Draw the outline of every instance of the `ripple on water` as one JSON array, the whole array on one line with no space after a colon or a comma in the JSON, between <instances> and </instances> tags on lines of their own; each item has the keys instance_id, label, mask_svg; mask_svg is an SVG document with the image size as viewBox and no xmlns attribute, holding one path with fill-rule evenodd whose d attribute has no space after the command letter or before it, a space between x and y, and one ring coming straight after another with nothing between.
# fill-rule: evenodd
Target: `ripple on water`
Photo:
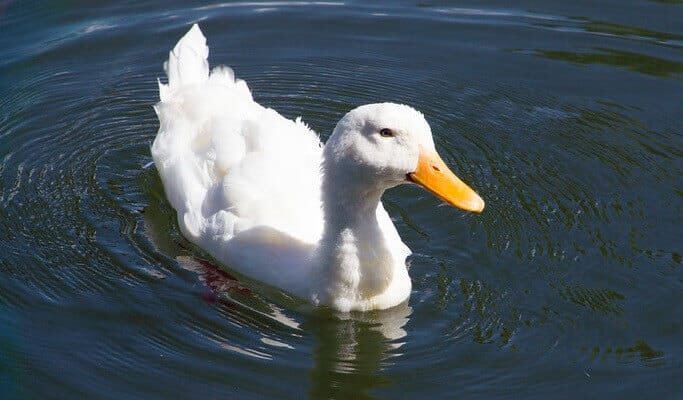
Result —
<instances>
[{"instance_id":1,"label":"ripple on water","mask_svg":"<svg viewBox=\"0 0 683 400\"><path fill-rule=\"evenodd\" d=\"M432 301L453 312L452 319L437 337L519 347L515 337L527 337L533 328L554 326L546 342L528 350L541 352L554 346L555 341L571 329L581 329L576 315L577 307L584 313L603 310L619 319L626 296L611 288L631 279L595 269L594 263L583 264L597 251L602 259L616 260L625 267L631 267L630 249L624 245L619 219L626 213L630 218L642 218L633 204L637 200L624 195L619 188L635 178L632 174L650 162L645 171L661 171L664 166L653 153L676 154L676 149L657 137L669 137L666 133L643 131L640 123L610 104L576 107L556 99L527 94L510 87L484 88L470 82L459 83L455 92L450 82L432 78L415 83L413 74L401 70L399 61L388 58L378 63L363 63L363 69L336 59L320 59L303 69L311 73L297 74L301 66L293 61L271 69L260 79L248 79L257 96L289 116L301 115L325 136L340 112L353 106L353 101L370 93L389 93L398 100L416 104L428 117L446 161L484 193L490 205L482 220L465 216L466 229L456 231L431 217L436 200L417 192L411 192L418 200L404 197L405 189L398 195L388 194L391 209L404 217L398 221L400 228L411 230L432 249L440 249L432 259L418 262L434 265L434 261L458 251L458 266L448 262L445 268L451 271L465 271L464 277L452 272L427 274L412 296L421 306ZM477 270L477 276L493 282L507 275L512 283L520 272L527 276L545 276L540 283L508 286L467 279L478 264L489 264L489 257L502 257L501 267L486 271ZM607 281L604 287L585 287L582 279L568 279L569 270L578 267L586 273ZM466 247L478 235L485 235L489 249L498 250L492 255L473 254ZM356 83L349 87L338 87L341 77L350 67L356 75ZM545 293L546 304L529 304L535 292ZM404 206L426 221L408 217ZM428 344L423 350L429 355L437 357ZM413 274L414 280L421 281L421 271ZM371 78L379 74L387 77L380 81ZM566 242L565 232L570 232L573 240ZM646 180L660 179L648 172ZM348 91L350 101L340 101ZM439 294L438 300L433 298L434 286ZM332 101L324 94L335 93ZM430 235L440 230L447 235ZM551 307L558 300L566 303Z\"/></svg>"},{"instance_id":2,"label":"ripple on water","mask_svg":"<svg viewBox=\"0 0 683 400\"><path fill-rule=\"evenodd\" d=\"M524 385L556 391L586 365L616 375L620 365L656 367L671 365L675 344L647 333L681 328L657 303L678 292L680 214L682 141L674 118L653 124L647 110L597 98L558 98L546 90L533 91L500 63L500 79L465 71L494 60L521 70L536 62L551 70L570 64L592 78L597 66L675 85L681 73L675 53L681 46L680 34L599 18L573 18L539 10L359 5L312 2L274 2L270 4L234 3L191 9L171 6L164 11L106 5L106 18L81 20L77 10L69 23L30 34L29 44L13 43L3 54L0 105L0 190L2 305L18 313L8 326L27 335L12 346L25 348L33 378L51 393L78 393L87 398L109 393L156 393L165 398L178 397L182 385L216 398L237 383L241 392L271 397L287 393L302 398L353 397L389 388L442 387L446 380L480 394L494 386L524 392ZM231 275L182 238L158 177L150 163L149 146L158 126L151 106L157 99L155 79L162 75L161 59L188 22L202 18L212 33L235 30L209 37L213 64L227 62L250 84L256 99L290 117L301 115L325 139L343 113L362 103L388 100L412 104L425 113L445 161L487 199L487 211L477 216L439 207L437 199L415 188L396 188L385 195L400 232L415 252L410 265L414 288L410 302L387 312L342 314L311 308L275 290ZM317 6L320 18L304 17L319 38L297 30L290 36L280 33ZM31 14L50 22L49 12L30 5L4 22L11 28ZM656 328L631 329L645 312L660 316ZM254 10L272 16L271 24L254 25ZM415 28L411 35L397 34L396 22ZM340 15L338 31L328 29L334 12ZM340 55L339 43L358 45ZM414 59L407 59L404 46L414 46ZM458 51L458 60L435 53ZM539 34L563 39L539 42ZM492 31L511 40L491 40ZM673 182L673 191L660 190Z\"/></svg>"}]
</instances>

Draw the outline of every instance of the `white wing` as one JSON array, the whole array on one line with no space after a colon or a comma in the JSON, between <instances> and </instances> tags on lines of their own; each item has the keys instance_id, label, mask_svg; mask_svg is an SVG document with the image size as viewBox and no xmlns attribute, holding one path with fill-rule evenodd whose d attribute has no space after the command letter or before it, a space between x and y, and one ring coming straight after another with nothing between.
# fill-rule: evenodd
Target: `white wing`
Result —
<instances>
[{"instance_id":1,"label":"white wing","mask_svg":"<svg viewBox=\"0 0 683 400\"><path fill-rule=\"evenodd\" d=\"M291 121L255 102L245 82L234 78L233 70L226 67L216 67L209 74L207 41L195 24L172 50L165 66L169 84L159 84L160 101L155 107L161 125L152 147L152 155L163 182L168 200L176 210L181 228L186 237L227 241L242 230L258 226L273 228L308 243L316 243L324 226L320 204L320 176L321 145L318 136L298 119Z\"/></svg>"}]
</instances>

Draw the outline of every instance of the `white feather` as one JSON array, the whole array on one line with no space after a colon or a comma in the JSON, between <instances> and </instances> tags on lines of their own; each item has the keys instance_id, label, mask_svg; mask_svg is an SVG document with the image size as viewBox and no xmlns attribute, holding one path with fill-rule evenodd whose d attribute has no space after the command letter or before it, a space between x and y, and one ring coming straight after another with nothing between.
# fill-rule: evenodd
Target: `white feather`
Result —
<instances>
[{"instance_id":1,"label":"white feather","mask_svg":"<svg viewBox=\"0 0 683 400\"><path fill-rule=\"evenodd\" d=\"M159 83L160 101L155 107L161 125L152 147L152 155L162 180L168 200L177 212L182 233L221 262L238 272L318 304L326 304L341 310L387 308L403 302L409 295L411 286L404 259L411 252L403 243L379 199L385 189L405 181L405 176L416 169L418 144L433 149L431 131L421 114L409 107L391 104L363 106L349 113L341 120L324 152L318 136L299 119L292 121L254 102L246 83L236 79L231 68L218 67L209 72L207 41L195 24L172 50L165 66L169 83ZM368 126L387 123L406 131L401 141L384 141L364 131Z\"/></svg>"}]
</instances>

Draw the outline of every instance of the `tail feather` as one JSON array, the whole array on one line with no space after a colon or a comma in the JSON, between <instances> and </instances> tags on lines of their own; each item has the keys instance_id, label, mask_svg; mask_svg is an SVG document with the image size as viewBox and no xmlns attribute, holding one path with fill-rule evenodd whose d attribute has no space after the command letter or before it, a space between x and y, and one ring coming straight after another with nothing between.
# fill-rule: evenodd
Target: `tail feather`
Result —
<instances>
[{"instance_id":1,"label":"tail feather","mask_svg":"<svg viewBox=\"0 0 683 400\"><path fill-rule=\"evenodd\" d=\"M209 50L206 44L206 39L199 28L195 23L190 30L180 39L169 55L168 61L164 64L164 68L168 77L168 84L166 85L159 83L160 97L161 101L167 100L168 92L180 87L191 84L202 83L208 80L209 74L208 56Z\"/></svg>"}]
</instances>

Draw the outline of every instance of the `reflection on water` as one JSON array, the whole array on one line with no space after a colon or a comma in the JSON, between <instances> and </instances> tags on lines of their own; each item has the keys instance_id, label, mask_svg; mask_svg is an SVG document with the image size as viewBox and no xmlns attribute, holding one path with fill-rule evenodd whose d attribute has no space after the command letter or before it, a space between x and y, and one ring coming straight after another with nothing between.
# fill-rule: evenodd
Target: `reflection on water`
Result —
<instances>
[{"instance_id":1,"label":"reflection on water","mask_svg":"<svg viewBox=\"0 0 683 400\"><path fill-rule=\"evenodd\" d=\"M607 362L612 358L617 362L623 364L630 364L639 361L649 367L656 367L664 365L666 362L663 352L655 350L647 343L643 340L638 340L633 346L625 347L609 347L602 349L597 346L591 348L583 347L581 351L588 352L591 360L598 360L602 362Z\"/></svg>"},{"instance_id":2,"label":"reflection on water","mask_svg":"<svg viewBox=\"0 0 683 400\"><path fill-rule=\"evenodd\" d=\"M540 56L554 60L561 60L583 65L596 64L600 64L617 66L645 74L664 77L671 77L680 79L679 74L683 73L683 63L632 52L603 48L596 48L597 52L591 52L581 53L565 51L551 50L542 50L537 52Z\"/></svg>"},{"instance_id":3,"label":"reflection on water","mask_svg":"<svg viewBox=\"0 0 683 400\"><path fill-rule=\"evenodd\" d=\"M73 2L0 2L0 353L0 399L35 393L35 398L360 398L364 397L551 398L566 393L568 397L680 398L683 320L676 314L682 291L683 146L681 96L683 92L681 1L607 1L605 8L582 2L522 1L453 6L439 2L228 2L187 6L184 2L102 2L82 8ZM148 151L159 124L151 107L158 99L156 83L169 48L197 20L210 38L212 64L228 63L249 82L256 99L292 118L299 115L326 139L340 116L358 104L387 100L412 104L425 113L445 161L487 199L486 212L475 216L440 206L436 198L410 186L391 189L384 199L402 237L414 252L409 270L414 289L409 302L392 311L363 314L339 314L317 309L278 291L235 275L182 238Z\"/></svg>"},{"instance_id":4,"label":"reflection on water","mask_svg":"<svg viewBox=\"0 0 683 400\"><path fill-rule=\"evenodd\" d=\"M322 319L310 319L303 327L314 335L316 342L313 348L313 366L310 377L311 383L309 394L311 398L370 398L369 390L390 384L389 380L379 373L392 364L392 357L400 356L400 350L406 333L403 327L407 323L412 310L406 302L392 309L368 313L338 314Z\"/></svg>"},{"instance_id":5,"label":"reflection on water","mask_svg":"<svg viewBox=\"0 0 683 400\"><path fill-rule=\"evenodd\" d=\"M623 307L622 303L626 298L616 291L608 289L593 289L582 287L566 287L564 288L558 288L560 295L567 300L582 307L587 307L591 310L612 314L617 317L622 317L623 311Z\"/></svg>"},{"instance_id":6,"label":"reflection on water","mask_svg":"<svg viewBox=\"0 0 683 400\"><path fill-rule=\"evenodd\" d=\"M602 21L585 20L583 27L586 31L598 33L610 34L610 35L631 37L640 40L644 38L654 39L664 44L678 45L679 46L683 45L683 36L662 32L654 31L633 26L613 23Z\"/></svg>"}]
</instances>

